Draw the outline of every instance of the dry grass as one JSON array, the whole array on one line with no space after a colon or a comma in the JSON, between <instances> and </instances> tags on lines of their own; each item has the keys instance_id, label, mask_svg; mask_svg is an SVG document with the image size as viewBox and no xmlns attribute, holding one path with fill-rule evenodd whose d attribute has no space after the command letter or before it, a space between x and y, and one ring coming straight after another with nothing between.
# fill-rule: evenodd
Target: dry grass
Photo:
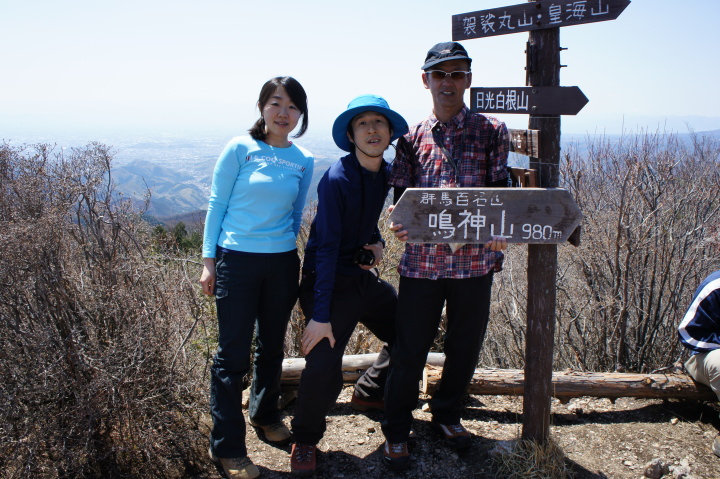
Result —
<instances>
[{"instance_id":1,"label":"dry grass","mask_svg":"<svg viewBox=\"0 0 720 479\"><path fill-rule=\"evenodd\" d=\"M556 442L550 438L546 444L539 444L533 441L520 440L503 443L504 447L495 449L493 460L498 477L510 479L564 479L574 477L566 462L565 454Z\"/></svg>"}]
</instances>

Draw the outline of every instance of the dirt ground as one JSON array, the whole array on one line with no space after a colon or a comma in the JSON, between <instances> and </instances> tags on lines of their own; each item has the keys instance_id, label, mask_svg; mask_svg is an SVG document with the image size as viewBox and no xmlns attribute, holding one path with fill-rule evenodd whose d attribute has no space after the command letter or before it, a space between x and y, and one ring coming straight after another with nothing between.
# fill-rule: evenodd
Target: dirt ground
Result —
<instances>
[{"instance_id":1,"label":"dirt ground","mask_svg":"<svg viewBox=\"0 0 720 479\"><path fill-rule=\"evenodd\" d=\"M577 398L564 405L554 399L552 405L551 436L562 449L575 479L626 478L643 478L646 464L656 458L672 465L674 470L662 477L696 479L720 478L720 459L711 452L711 444L720 427L718 405L689 401L640 400L629 398L619 399L613 404L609 399ZM328 430L319 447L317 478L469 478L488 479L498 477L491 458L494 451L519 437L522 429L522 398L503 396L468 396L462 424L474 435L472 449L461 455L448 448L430 427L430 414L419 407L415 412L414 430L417 437L409 443L412 458L409 470L403 473L393 473L382 464L380 449L384 441L379 422L383 417L380 412L357 413L348 406L352 389L346 386L328 419ZM289 446L277 447L260 440L251 427L247 435L249 456L260 469L262 479L290 478ZM294 412L292 402L286 409L288 426ZM214 479L222 477L217 474L208 477ZM421 396L421 404L429 398Z\"/></svg>"}]
</instances>

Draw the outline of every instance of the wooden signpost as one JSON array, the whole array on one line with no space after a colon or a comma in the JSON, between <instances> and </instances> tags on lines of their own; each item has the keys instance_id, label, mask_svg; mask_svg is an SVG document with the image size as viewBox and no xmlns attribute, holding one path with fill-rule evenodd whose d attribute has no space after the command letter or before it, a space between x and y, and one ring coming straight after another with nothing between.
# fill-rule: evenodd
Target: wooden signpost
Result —
<instances>
[{"instance_id":1,"label":"wooden signpost","mask_svg":"<svg viewBox=\"0 0 720 479\"><path fill-rule=\"evenodd\" d=\"M577 86L571 87L505 87L483 88L471 88L470 97L470 110L498 114L531 114L554 115L576 115L588 102L587 98Z\"/></svg>"},{"instance_id":2,"label":"wooden signpost","mask_svg":"<svg viewBox=\"0 0 720 479\"><path fill-rule=\"evenodd\" d=\"M582 215L571 194L565 189L521 188L408 188L399 200L390 216L392 222L403 226L408 232L408 243L484 243L494 236L503 236L511 243L555 244L565 242L581 221Z\"/></svg>"},{"instance_id":3,"label":"wooden signpost","mask_svg":"<svg viewBox=\"0 0 720 479\"><path fill-rule=\"evenodd\" d=\"M501 113L529 113L529 131L537 131L537 142L543 149L530 157L530 168L538 171L541 188L557 188L559 181L560 141L560 114L577 114L587 101L578 88L573 86L573 100L556 99L530 103L531 94L541 98L543 89L548 94L571 91L560 87L560 52L559 27L591 23L616 19L629 4L631 0L569 0L555 3L538 0L530 0L526 3L455 15L452 18L452 39L458 41L514 33L529 32L527 55L527 86L531 88L530 93L525 88L471 89L471 110ZM527 318L522 439L546 444L549 435L556 294L557 246L554 242L528 245L528 263ZM524 93L528 99L526 111L517 109L518 92ZM572 109L561 104L567 101L571 103ZM502 94L502 102L498 103L498 93ZM568 93L557 93L564 97Z\"/></svg>"},{"instance_id":4,"label":"wooden signpost","mask_svg":"<svg viewBox=\"0 0 720 479\"><path fill-rule=\"evenodd\" d=\"M629 4L631 0L569 0L560 2L540 1L533 0L527 3L455 15L452 16L452 37L454 41L460 41L477 38L524 32L541 29L546 29L604 21L616 19Z\"/></svg>"}]
</instances>

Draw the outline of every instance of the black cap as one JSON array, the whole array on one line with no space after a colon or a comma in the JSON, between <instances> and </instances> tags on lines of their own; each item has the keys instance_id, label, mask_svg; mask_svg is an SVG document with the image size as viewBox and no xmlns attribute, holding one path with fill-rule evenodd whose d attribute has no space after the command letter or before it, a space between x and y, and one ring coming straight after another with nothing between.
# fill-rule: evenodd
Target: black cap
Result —
<instances>
[{"instance_id":1,"label":"black cap","mask_svg":"<svg viewBox=\"0 0 720 479\"><path fill-rule=\"evenodd\" d=\"M426 70L435 65L442 62L452 60L467 60L470 64L472 60L468 55L467 52L463 46L456 42L442 42L444 43L439 43L432 47L428 52L425 60L425 64L421 67L422 70Z\"/></svg>"}]
</instances>

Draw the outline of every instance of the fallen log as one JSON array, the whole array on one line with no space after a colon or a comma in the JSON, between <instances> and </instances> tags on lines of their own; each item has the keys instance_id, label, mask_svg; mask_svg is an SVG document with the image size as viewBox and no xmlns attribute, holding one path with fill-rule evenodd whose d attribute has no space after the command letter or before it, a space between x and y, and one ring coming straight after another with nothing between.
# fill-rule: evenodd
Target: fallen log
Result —
<instances>
[{"instance_id":1,"label":"fallen log","mask_svg":"<svg viewBox=\"0 0 720 479\"><path fill-rule=\"evenodd\" d=\"M553 372L552 379L552 394L563 402L575 397L603 397L614 399L621 397L652 398L677 398L710 401L718 400L716 396L709 387L696 383L685 373L659 374L601 373L570 371ZM478 395L503 395L522 396L524 392L524 371L515 369L477 369L468 389L468 393ZM353 384L374 362L379 354L347 355L343 357L342 369L344 383ZM430 394L438 387L445 358L443 353L429 353L426 367L420 387L421 392ZM286 393L297 388L306 361L302 358L288 358L283 361L281 384Z\"/></svg>"},{"instance_id":2,"label":"fallen log","mask_svg":"<svg viewBox=\"0 0 720 479\"><path fill-rule=\"evenodd\" d=\"M661 374L600 373L570 371L552 373L552 395L566 403L570 398L586 396L615 399L622 397L649 398L677 398L699 400L714 401L718 398L709 387L694 382L692 378L683 373ZM468 393L478 395L507 395L522 396L524 392L524 371L516 369L477 369L468 388ZM421 387L422 392L430 394L438 387L443 369L437 366L427 365L425 370Z\"/></svg>"},{"instance_id":3,"label":"fallen log","mask_svg":"<svg viewBox=\"0 0 720 479\"><path fill-rule=\"evenodd\" d=\"M374 363L378 356L378 352L373 354L349 355L343 356L342 368L343 376L344 383L353 383ZM305 366L305 360L302 358L288 358L283 361L283 366L281 378L281 385L286 388L298 387L302 371ZM427 365L439 366L443 366L445 356L441 353L428 353Z\"/></svg>"}]
</instances>

